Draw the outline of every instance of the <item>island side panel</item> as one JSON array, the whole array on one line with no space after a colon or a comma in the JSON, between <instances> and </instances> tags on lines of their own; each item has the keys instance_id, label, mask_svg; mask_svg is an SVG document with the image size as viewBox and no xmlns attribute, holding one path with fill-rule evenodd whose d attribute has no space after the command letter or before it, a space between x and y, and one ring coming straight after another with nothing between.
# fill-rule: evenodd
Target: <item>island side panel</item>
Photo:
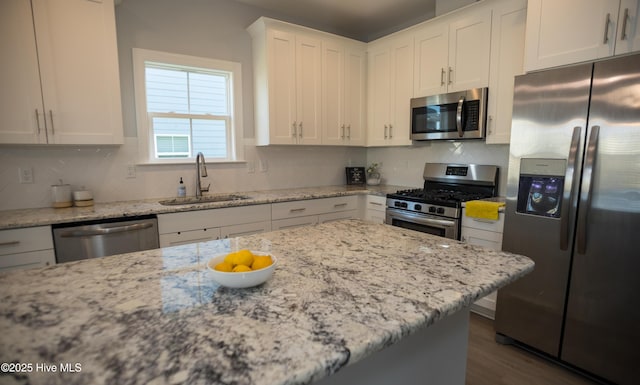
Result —
<instances>
[{"instance_id":1,"label":"island side panel","mask_svg":"<svg viewBox=\"0 0 640 385\"><path fill-rule=\"evenodd\" d=\"M321 385L413 385L417 384L428 385L464 385L465 381L469 326L469 307L438 321L434 324L406 337L397 343L369 356L364 359L343 368L334 374L324 378L314 384Z\"/></svg>"}]
</instances>

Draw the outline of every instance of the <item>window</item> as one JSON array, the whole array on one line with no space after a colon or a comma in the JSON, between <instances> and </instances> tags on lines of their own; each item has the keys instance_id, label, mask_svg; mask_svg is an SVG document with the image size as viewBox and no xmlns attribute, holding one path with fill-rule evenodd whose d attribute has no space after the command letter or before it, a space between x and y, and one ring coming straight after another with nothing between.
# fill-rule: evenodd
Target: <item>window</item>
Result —
<instances>
[{"instance_id":1,"label":"window","mask_svg":"<svg viewBox=\"0 0 640 385\"><path fill-rule=\"evenodd\" d=\"M171 163L190 162L195 158L198 152L202 152L208 161L232 161L241 159L242 139L240 84L241 74L239 63L138 49L133 49L135 93L139 146L142 163Z\"/></svg>"}]
</instances>

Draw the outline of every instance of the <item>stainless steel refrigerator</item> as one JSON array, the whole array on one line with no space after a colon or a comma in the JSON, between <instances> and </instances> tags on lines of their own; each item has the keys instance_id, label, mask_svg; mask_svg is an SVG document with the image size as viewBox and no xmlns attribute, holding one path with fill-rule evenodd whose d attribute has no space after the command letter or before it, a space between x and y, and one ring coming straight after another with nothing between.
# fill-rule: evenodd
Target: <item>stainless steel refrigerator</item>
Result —
<instances>
[{"instance_id":1,"label":"stainless steel refrigerator","mask_svg":"<svg viewBox=\"0 0 640 385\"><path fill-rule=\"evenodd\" d=\"M638 384L640 380L640 54L524 75L516 78L511 139L503 249L531 257L536 263L534 272L498 292L495 327L497 340L503 342L514 340L570 365L617 384Z\"/></svg>"}]
</instances>

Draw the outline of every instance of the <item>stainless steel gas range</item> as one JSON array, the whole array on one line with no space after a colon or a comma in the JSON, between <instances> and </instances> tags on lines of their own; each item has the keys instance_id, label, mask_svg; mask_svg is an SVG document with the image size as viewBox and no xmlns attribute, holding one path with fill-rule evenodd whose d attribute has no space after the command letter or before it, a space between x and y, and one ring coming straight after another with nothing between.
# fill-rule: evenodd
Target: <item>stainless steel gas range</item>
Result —
<instances>
[{"instance_id":1,"label":"stainless steel gas range","mask_svg":"<svg viewBox=\"0 0 640 385\"><path fill-rule=\"evenodd\" d=\"M454 239L460 239L460 224L462 212L462 203L466 201L497 196L498 190L499 167L490 165L426 163L423 172L424 185L422 189L401 190L387 195L386 204L386 223L391 225L419 231Z\"/></svg>"}]
</instances>

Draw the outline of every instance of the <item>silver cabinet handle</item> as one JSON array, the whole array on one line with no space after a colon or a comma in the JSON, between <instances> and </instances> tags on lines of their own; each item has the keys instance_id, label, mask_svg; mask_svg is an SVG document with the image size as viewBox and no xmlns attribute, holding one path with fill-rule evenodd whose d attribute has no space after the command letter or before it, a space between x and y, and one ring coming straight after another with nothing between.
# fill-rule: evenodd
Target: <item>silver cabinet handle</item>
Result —
<instances>
[{"instance_id":1,"label":"silver cabinet handle","mask_svg":"<svg viewBox=\"0 0 640 385\"><path fill-rule=\"evenodd\" d=\"M38 109L36 107L35 112L35 114L37 127L37 131L38 135L40 134L41 130L40 124L39 117Z\"/></svg>"},{"instance_id":2,"label":"silver cabinet handle","mask_svg":"<svg viewBox=\"0 0 640 385\"><path fill-rule=\"evenodd\" d=\"M390 123L389 125L389 139L392 139L393 137L393 127Z\"/></svg>"},{"instance_id":3,"label":"silver cabinet handle","mask_svg":"<svg viewBox=\"0 0 640 385\"><path fill-rule=\"evenodd\" d=\"M608 44L609 37L608 39L608 37L610 21L610 13L607 13L605 21L605 25L604 34L603 44Z\"/></svg>"},{"instance_id":4,"label":"silver cabinet handle","mask_svg":"<svg viewBox=\"0 0 640 385\"><path fill-rule=\"evenodd\" d=\"M338 204L334 204L334 208L346 207L349 204L347 203L336 203Z\"/></svg>"},{"instance_id":5,"label":"silver cabinet handle","mask_svg":"<svg viewBox=\"0 0 640 385\"><path fill-rule=\"evenodd\" d=\"M388 126L386 125L384 125L384 138L387 139L388 137Z\"/></svg>"},{"instance_id":6,"label":"silver cabinet handle","mask_svg":"<svg viewBox=\"0 0 640 385\"><path fill-rule=\"evenodd\" d=\"M580 143L581 133L581 126L575 126L573 132L565 178L565 185L570 184L571 186L570 191L562 199L569 204L563 204L561 215L561 223L560 246L561 250L567 250L569 245L569 222L570 224L569 214L570 210L575 206L574 198L576 193L576 187L578 183L578 169L577 164L578 148Z\"/></svg>"},{"instance_id":7,"label":"silver cabinet handle","mask_svg":"<svg viewBox=\"0 0 640 385\"><path fill-rule=\"evenodd\" d=\"M590 134L585 158L583 174L583 183L581 191L580 204L580 213L577 226L577 245L578 253L584 254L586 250L587 227L588 215L591 206L594 166L595 166L598 143L600 126L593 126Z\"/></svg>"},{"instance_id":8,"label":"silver cabinet handle","mask_svg":"<svg viewBox=\"0 0 640 385\"><path fill-rule=\"evenodd\" d=\"M303 125L301 121L299 124L299 137L302 138L303 136Z\"/></svg>"},{"instance_id":9,"label":"silver cabinet handle","mask_svg":"<svg viewBox=\"0 0 640 385\"><path fill-rule=\"evenodd\" d=\"M295 121L294 121L292 125L293 130L292 131L292 137L297 137L297 125Z\"/></svg>"},{"instance_id":10,"label":"silver cabinet handle","mask_svg":"<svg viewBox=\"0 0 640 385\"><path fill-rule=\"evenodd\" d=\"M51 129L52 136L53 135L55 135L54 121L53 116L52 110L50 110Z\"/></svg>"},{"instance_id":11,"label":"silver cabinet handle","mask_svg":"<svg viewBox=\"0 0 640 385\"><path fill-rule=\"evenodd\" d=\"M140 223L136 224L114 227L104 228L100 228L88 230L70 230L59 233L61 237L73 237L92 236L96 236L114 233L133 231L141 230L152 227L154 225L151 223Z\"/></svg>"},{"instance_id":12,"label":"silver cabinet handle","mask_svg":"<svg viewBox=\"0 0 640 385\"><path fill-rule=\"evenodd\" d=\"M629 17L629 9L627 8L625 8L623 19L621 38L622 41L627 39L627 32L626 30Z\"/></svg>"},{"instance_id":13,"label":"silver cabinet handle","mask_svg":"<svg viewBox=\"0 0 640 385\"><path fill-rule=\"evenodd\" d=\"M452 67L449 67L448 72L448 83L449 85L453 84L452 78L452 74L453 70Z\"/></svg>"},{"instance_id":14,"label":"silver cabinet handle","mask_svg":"<svg viewBox=\"0 0 640 385\"><path fill-rule=\"evenodd\" d=\"M301 212L305 211L307 209L305 208L298 208L296 209L289 209L290 213Z\"/></svg>"},{"instance_id":15,"label":"silver cabinet handle","mask_svg":"<svg viewBox=\"0 0 640 385\"><path fill-rule=\"evenodd\" d=\"M16 246L21 243L19 242L21 241L8 241L6 242L2 242L0 243L0 247L15 246Z\"/></svg>"},{"instance_id":16,"label":"silver cabinet handle","mask_svg":"<svg viewBox=\"0 0 640 385\"><path fill-rule=\"evenodd\" d=\"M446 72L444 67L442 67L441 70L441 86L444 86L445 84L445 76Z\"/></svg>"},{"instance_id":17,"label":"silver cabinet handle","mask_svg":"<svg viewBox=\"0 0 640 385\"><path fill-rule=\"evenodd\" d=\"M463 106L465 101L465 97L461 96L459 99L456 111L456 126L458 133L459 137L463 137L464 134L463 129L463 119L462 115L463 111Z\"/></svg>"},{"instance_id":18,"label":"silver cabinet handle","mask_svg":"<svg viewBox=\"0 0 640 385\"><path fill-rule=\"evenodd\" d=\"M350 139L351 129L350 125L351 124L347 125L347 138Z\"/></svg>"},{"instance_id":19,"label":"silver cabinet handle","mask_svg":"<svg viewBox=\"0 0 640 385\"><path fill-rule=\"evenodd\" d=\"M344 140L345 136L345 126L343 123L341 126L341 130L342 132L341 136Z\"/></svg>"},{"instance_id":20,"label":"silver cabinet handle","mask_svg":"<svg viewBox=\"0 0 640 385\"><path fill-rule=\"evenodd\" d=\"M369 202L370 205L380 206L384 205L382 203L374 202Z\"/></svg>"}]
</instances>

